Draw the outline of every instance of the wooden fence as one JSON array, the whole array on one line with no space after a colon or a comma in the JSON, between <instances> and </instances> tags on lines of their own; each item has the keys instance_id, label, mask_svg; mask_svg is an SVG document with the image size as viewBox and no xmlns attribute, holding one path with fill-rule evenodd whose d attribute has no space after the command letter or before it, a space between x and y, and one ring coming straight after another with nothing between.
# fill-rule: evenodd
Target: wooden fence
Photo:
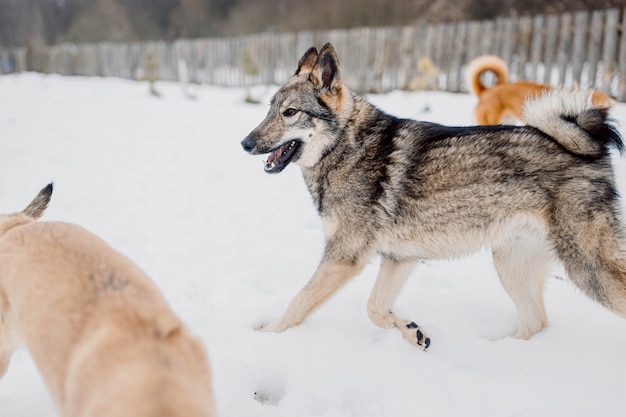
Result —
<instances>
[{"instance_id":1,"label":"wooden fence","mask_svg":"<svg viewBox=\"0 0 626 417\"><path fill-rule=\"evenodd\" d=\"M160 80L179 80L184 71L192 82L231 86L284 83L294 71L299 57L312 45L320 47L327 42L333 42L341 61L344 81L353 89L360 92L381 92L415 86L412 82L422 76L418 63L424 57L429 58L438 71L433 88L455 92L468 91L463 72L474 57L485 54L500 55L509 65L512 80L524 79L557 85L593 87L603 90L621 101L626 101L626 9L608 9L564 14L453 23L431 24L420 22L410 26L285 33L270 32L231 38L186 39L169 42L62 44L37 50L15 49L0 49L0 73L29 70L50 73L142 79L152 70Z\"/></svg>"}]
</instances>

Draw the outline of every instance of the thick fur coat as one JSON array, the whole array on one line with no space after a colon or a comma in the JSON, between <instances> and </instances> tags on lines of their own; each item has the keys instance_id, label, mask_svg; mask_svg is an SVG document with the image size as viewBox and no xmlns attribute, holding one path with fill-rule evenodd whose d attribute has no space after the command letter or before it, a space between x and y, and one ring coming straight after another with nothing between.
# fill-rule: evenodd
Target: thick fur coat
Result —
<instances>
[{"instance_id":1,"label":"thick fur coat","mask_svg":"<svg viewBox=\"0 0 626 417\"><path fill-rule=\"evenodd\" d=\"M527 105L525 116L529 126L452 127L392 117L342 85L339 61L333 47L327 43L319 53L311 47L302 58L293 77L274 95L267 117L242 142L243 149L252 154L269 154L265 169L268 173L278 173L292 162L299 165L325 227L326 245L319 267L280 318L262 329L280 332L297 325L346 282L359 273L375 254L382 257L381 267L367 306L370 318L377 326L398 328L407 340L423 349L431 342L425 332L413 321L396 314L393 303L406 280L420 259L453 258L470 254L485 246L492 248L498 275L519 312L519 327L515 337L528 338L548 325L542 291L552 259L562 261L571 279L585 294L622 316L626 316L626 254L625 236L611 162L610 148L624 149L622 139L607 117L606 109L593 107L588 93L558 90Z\"/></svg>"},{"instance_id":2,"label":"thick fur coat","mask_svg":"<svg viewBox=\"0 0 626 417\"><path fill-rule=\"evenodd\" d=\"M66 417L213 417L214 409L209 367L203 346L184 326L172 312L154 284L139 268L100 239L79 226L58 222L37 222L48 203L52 190L51 185L44 189L23 212L0 216L0 377L8 367L11 354L16 347L23 345L27 347L51 394L60 415Z\"/></svg>"}]
</instances>

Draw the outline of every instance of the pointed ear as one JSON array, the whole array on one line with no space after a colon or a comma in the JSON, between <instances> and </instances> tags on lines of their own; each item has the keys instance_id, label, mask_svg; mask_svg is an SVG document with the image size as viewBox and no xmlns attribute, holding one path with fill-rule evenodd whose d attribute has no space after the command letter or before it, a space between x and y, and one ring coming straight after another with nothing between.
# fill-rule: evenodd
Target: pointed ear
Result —
<instances>
[{"instance_id":1,"label":"pointed ear","mask_svg":"<svg viewBox=\"0 0 626 417\"><path fill-rule=\"evenodd\" d=\"M306 52L300 60L299 60L297 69L294 75L299 75L301 72L306 73L312 72L311 71L316 62L318 57L318 53L316 47L310 47Z\"/></svg>"},{"instance_id":2,"label":"pointed ear","mask_svg":"<svg viewBox=\"0 0 626 417\"><path fill-rule=\"evenodd\" d=\"M337 93L341 88L341 80L339 68L339 62L334 49L330 43L327 43L321 50L310 76L311 81L320 89L327 89L327 91L333 94Z\"/></svg>"},{"instance_id":3,"label":"pointed ear","mask_svg":"<svg viewBox=\"0 0 626 417\"><path fill-rule=\"evenodd\" d=\"M43 214L47 207L50 200L53 189L53 185L54 184L50 183L39 192L38 194L31 202L22 212L24 214L30 217L35 220L39 219Z\"/></svg>"}]
</instances>

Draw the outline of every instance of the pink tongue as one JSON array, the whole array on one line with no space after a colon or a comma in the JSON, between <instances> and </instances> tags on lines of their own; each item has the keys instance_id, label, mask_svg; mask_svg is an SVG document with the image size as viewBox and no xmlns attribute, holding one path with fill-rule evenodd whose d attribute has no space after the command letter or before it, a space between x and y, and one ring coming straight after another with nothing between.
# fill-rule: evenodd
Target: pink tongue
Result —
<instances>
[{"instance_id":1,"label":"pink tongue","mask_svg":"<svg viewBox=\"0 0 626 417\"><path fill-rule=\"evenodd\" d=\"M270 154L269 158L267 158L267 163L270 164L275 164L283 153L282 148L283 147L279 148Z\"/></svg>"},{"instance_id":2,"label":"pink tongue","mask_svg":"<svg viewBox=\"0 0 626 417\"><path fill-rule=\"evenodd\" d=\"M268 158L266 162L268 164L276 163L283 154L288 144L286 144L271 153Z\"/></svg>"}]
</instances>

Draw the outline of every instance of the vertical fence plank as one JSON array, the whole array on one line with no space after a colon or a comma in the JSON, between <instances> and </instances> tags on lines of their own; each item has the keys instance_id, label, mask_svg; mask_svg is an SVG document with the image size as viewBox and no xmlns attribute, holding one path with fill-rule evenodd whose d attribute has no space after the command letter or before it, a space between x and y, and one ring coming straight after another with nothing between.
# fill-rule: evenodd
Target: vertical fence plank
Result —
<instances>
[{"instance_id":1,"label":"vertical fence plank","mask_svg":"<svg viewBox=\"0 0 626 417\"><path fill-rule=\"evenodd\" d=\"M442 46L444 33L444 24L434 24L433 27L433 34L431 46L431 52L430 54L431 58L437 67L441 67L442 61L443 50Z\"/></svg>"},{"instance_id":2,"label":"vertical fence plank","mask_svg":"<svg viewBox=\"0 0 626 417\"><path fill-rule=\"evenodd\" d=\"M624 8L622 15L621 34L618 63L619 63L617 100L622 101L622 102L626 101L626 8Z\"/></svg>"},{"instance_id":3,"label":"vertical fence plank","mask_svg":"<svg viewBox=\"0 0 626 417\"><path fill-rule=\"evenodd\" d=\"M250 35L239 36L234 43L229 45L230 55L230 60L228 70L231 85L236 86L240 85L245 86L260 83L265 74L266 68L264 64L266 59L263 48L258 47L264 43L267 34L263 32L262 36L256 36L254 41ZM250 67L256 70L254 74L247 73L248 68L244 69L244 63L246 59L250 60Z\"/></svg>"},{"instance_id":4,"label":"vertical fence plank","mask_svg":"<svg viewBox=\"0 0 626 417\"><path fill-rule=\"evenodd\" d=\"M468 58L468 62L479 56L481 53L478 48L481 27L479 22L473 21L468 24L468 52L467 54Z\"/></svg>"},{"instance_id":5,"label":"vertical fence plank","mask_svg":"<svg viewBox=\"0 0 626 417\"><path fill-rule=\"evenodd\" d=\"M539 66L542 54L542 47L544 43L544 15L534 16L532 25L533 25L531 49L531 60L530 79L535 80L542 78L539 74Z\"/></svg>"},{"instance_id":6,"label":"vertical fence plank","mask_svg":"<svg viewBox=\"0 0 626 417\"><path fill-rule=\"evenodd\" d=\"M215 39L207 39L205 44L206 58L205 62L204 71L207 83L212 84L217 84L215 78Z\"/></svg>"},{"instance_id":7,"label":"vertical fence plank","mask_svg":"<svg viewBox=\"0 0 626 417\"><path fill-rule=\"evenodd\" d=\"M504 23L503 41L502 48L500 54L501 57L505 62L510 63L512 59L513 52L513 48L516 42L516 38L517 20L512 18L504 19Z\"/></svg>"},{"instance_id":8,"label":"vertical fence plank","mask_svg":"<svg viewBox=\"0 0 626 417\"><path fill-rule=\"evenodd\" d=\"M559 22L559 17L555 15L547 16L545 28L546 28L546 38L543 58L544 72L543 83L548 84L552 84L553 72L553 65L555 60L556 50L556 46L559 28L558 24Z\"/></svg>"},{"instance_id":9,"label":"vertical fence plank","mask_svg":"<svg viewBox=\"0 0 626 417\"><path fill-rule=\"evenodd\" d=\"M450 67L451 55L453 49L455 25L453 24L444 24L442 28L442 36L440 48L439 68L443 69L439 71L440 79L440 88L447 91L450 85L449 71Z\"/></svg>"},{"instance_id":10,"label":"vertical fence plank","mask_svg":"<svg viewBox=\"0 0 626 417\"><path fill-rule=\"evenodd\" d=\"M570 62L571 52L571 29L572 15L568 13L561 15L558 48L557 53L558 85L566 85L567 75L567 69Z\"/></svg>"},{"instance_id":11,"label":"vertical fence plank","mask_svg":"<svg viewBox=\"0 0 626 417\"><path fill-rule=\"evenodd\" d=\"M502 52L504 40L504 28L503 19L497 18L494 23L494 30L492 33L492 43L490 53L495 55L502 56Z\"/></svg>"},{"instance_id":12,"label":"vertical fence plank","mask_svg":"<svg viewBox=\"0 0 626 417\"><path fill-rule=\"evenodd\" d=\"M371 82L371 75L373 71L373 52L374 48L373 43L374 41L373 32L362 26L355 35L359 37L357 42L360 46L361 55L359 60L360 64L354 69L359 75L359 85L361 89L356 91L367 91Z\"/></svg>"},{"instance_id":13,"label":"vertical fence plank","mask_svg":"<svg viewBox=\"0 0 626 417\"><path fill-rule=\"evenodd\" d=\"M374 66L373 65L374 70L372 83L370 92L375 93L379 93L383 92L383 84L384 62L383 58L384 54L384 47L386 32L378 27L375 32L374 54L373 58Z\"/></svg>"},{"instance_id":14,"label":"vertical fence plank","mask_svg":"<svg viewBox=\"0 0 626 417\"><path fill-rule=\"evenodd\" d=\"M456 31L453 44L449 66L447 90L453 92L460 92L463 81L462 73L463 65L466 60L465 54L464 41L467 35L467 25L464 21L456 25Z\"/></svg>"},{"instance_id":15,"label":"vertical fence plank","mask_svg":"<svg viewBox=\"0 0 626 417\"><path fill-rule=\"evenodd\" d=\"M368 33L361 28L355 28L348 32L346 41L350 46L347 60L343 60L342 68L352 68L351 72L345 79L348 87L357 91L362 91L365 86L367 75L367 67L366 63L368 58L366 51L367 51ZM346 70L342 72L346 75Z\"/></svg>"},{"instance_id":16,"label":"vertical fence plank","mask_svg":"<svg viewBox=\"0 0 626 417\"><path fill-rule=\"evenodd\" d=\"M427 50L427 45L426 40L428 27L430 26L425 20L421 20L416 23L414 33L414 37L413 54L415 59L412 63L412 77L417 76L417 59L424 57L430 57Z\"/></svg>"},{"instance_id":17,"label":"vertical fence plank","mask_svg":"<svg viewBox=\"0 0 626 417\"><path fill-rule=\"evenodd\" d=\"M304 51L301 52L296 50L296 41L297 37L295 33L292 33L287 36L281 36L277 39L280 45L277 49L276 66L273 70L272 74L273 74L272 84L275 85L282 84L287 81L290 76L294 73L297 61L300 57L300 53L304 54Z\"/></svg>"},{"instance_id":18,"label":"vertical fence plank","mask_svg":"<svg viewBox=\"0 0 626 417\"><path fill-rule=\"evenodd\" d=\"M510 76L513 76L511 81L518 80L523 80L528 78L526 75L526 66L529 58L530 40L532 29L532 18L523 17L519 19L518 32L518 39L519 39L517 51L517 64L515 69L510 71Z\"/></svg>"},{"instance_id":19,"label":"vertical fence plank","mask_svg":"<svg viewBox=\"0 0 626 417\"><path fill-rule=\"evenodd\" d=\"M575 13L574 38L572 54L572 80L574 84L581 84L581 77L584 63L587 37L588 27L588 19L589 13L585 11Z\"/></svg>"},{"instance_id":20,"label":"vertical fence plank","mask_svg":"<svg viewBox=\"0 0 626 417\"><path fill-rule=\"evenodd\" d=\"M437 24L433 26L433 34L431 48L431 58L435 66L441 70L443 68L442 64L443 50L442 45L444 33L444 24ZM441 89L440 80L439 76L435 84L437 89Z\"/></svg>"},{"instance_id":21,"label":"vertical fence plank","mask_svg":"<svg viewBox=\"0 0 626 417\"><path fill-rule=\"evenodd\" d=\"M596 84L597 69L599 61L602 44L603 27L604 19L604 11L595 11L592 13L591 24L589 34L589 40L587 60L587 80L585 84L593 88Z\"/></svg>"},{"instance_id":22,"label":"vertical fence plank","mask_svg":"<svg viewBox=\"0 0 626 417\"><path fill-rule=\"evenodd\" d=\"M398 87L402 89L408 89L411 76L411 70L412 64L416 59L414 52L418 49L413 47L412 41L414 37L415 30L415 26L407 26L402 29L400 37L399 47L400 59L399 78Z\"/></svg>"},{"instance_id":23,"label":"vertical fence plank","mask_svg":"<svg viewBox=\"0 0 626 417\"><path fill-rule=\"evenodd\" d=\"M230 43L226 39L222 38L218 42L218 47L220 52L220 56L219 63L220 63L219 70L220 84L226 86L230 85L230 78L229 73L230 63L231 47L234 48L236 43L238 40L237 38L233 38Z\"/></svg>"},{"instance_id":24,"label":"vertical fence plank","mask_svg":"<svg viewBox=\"0 0 626 417\"><path fill-rule=\"evenodd\" d=\"M619 36L618 25L619 13L619 9L611 9L606 12L606 17L602 55L602 64L600 76L600 82L598 86L601 90L608 94L611 94L611 81L615 74L615 61L617 53L617 40ZM623 32L621 36L626 36Z\"/></svg>"},{"instance_id":25,"label":"vertical fence plank","mask_svg":"<svg viewBox=\"0 0 626 417\"><path fill-rule=\"evenodd\" d=\"M427 24L426 27L424 45L423 52L423 56L429 58L434 61L436 60L435 56L436 50L436 45L438 41L437 34L437 25L433 24Z\"/></svg>"},{"instance_id":26,"label":"vertical fence plank","mask_svg":"<svg viewBox=\"0 0 626 417\"><path fill-rule=\"evenodd\" d=\"M494 54L498 52L494 49L495 45L493 43L493 35L495 24L493 21L483 21L481 27L481 34L480 47L479 45L481 55L486 54Z\"/></svg>"},{"instance_id":27,"label":"vertical fence plank","mask_svg":"<svg viewBox=\"0 0 626 417\"><path fill-rule=\"evenodd\" d=\"M221 69L223 65L222 44L223 44L222 40L218 38L212 40L213 45L212 58L212 75L213 83L217 85L224 85Z\"/></svg>"}]
</instances>

